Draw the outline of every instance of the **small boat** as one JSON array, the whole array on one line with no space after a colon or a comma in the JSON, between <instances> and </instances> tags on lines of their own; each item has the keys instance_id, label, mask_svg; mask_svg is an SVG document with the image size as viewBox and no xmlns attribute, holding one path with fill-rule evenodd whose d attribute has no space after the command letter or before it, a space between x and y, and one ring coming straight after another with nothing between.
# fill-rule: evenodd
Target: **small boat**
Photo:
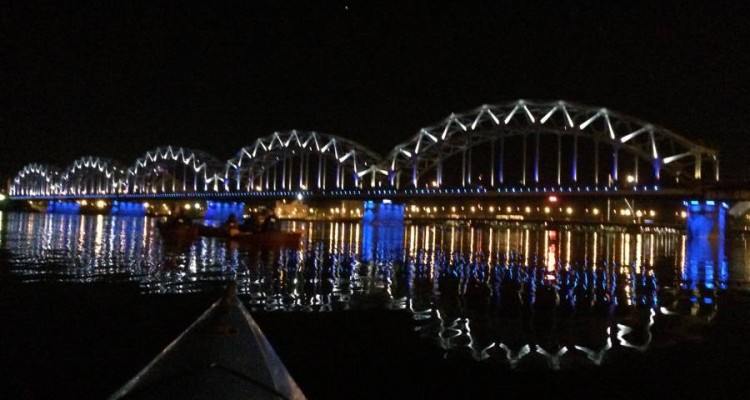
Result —
<instances>
[{"instance_id":1,"label":"small boat","mask_svg":"<svg viewBox=\"0 0 750 400\"><path fill-rule=\"evenodd\" d=\"M235 282L231 281L224 296L214 304L140 372L113 395L109 399L162 399L166 398L197 399L219 398L224 399L305 399L304 395L277 355L259 327L237 297Z\"/></svg>"},{"instance_id":2,"label":"small boat","mask_svg":"<svg viewBox=\"0 0 750 400\"><path fill-rule=\"evenodd\" d=\"M241 231L236 228L228 229L220 227L213 227L202 225L198 225L198 235L206 237L213 237L233 241L239 244L251 245L265 247L283 247L295 249L299 247L302 234L301 232L271 231L254 233Z\"/></svg>"},{"instance_id":3,"label":"small boat","mask_svg":"<svg viewBox=\"0 0 750 400\"><path fill-rule=\"evenodd\" d=\"M184 223L177 221L157 221L157 227L160 233L165 240L184 242L193 242L198 236L199 230L197 225Z\"/></svg>"}]
</instances>

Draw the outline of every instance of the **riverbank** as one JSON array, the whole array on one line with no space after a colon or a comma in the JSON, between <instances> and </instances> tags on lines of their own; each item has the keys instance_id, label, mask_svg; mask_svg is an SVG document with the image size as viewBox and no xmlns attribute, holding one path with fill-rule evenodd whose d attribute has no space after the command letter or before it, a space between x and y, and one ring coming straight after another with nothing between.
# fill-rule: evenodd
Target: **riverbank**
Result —
<instances>
[{"instance_id":1,"label":"riverbank","mask_svg":"<svg viewBox=\"0 0 750 400\"><path fill-rule=\"evenodd\" d=\"M527 397L573 395L583 398L673 397L692 398L738 397L750 388L748 381L750 348L746 337L750 323L750 302L746 294L736 293L723 297L708 342L687 342L608 365L571 371L510 371L495 358L482 362L457 358L444 358L441 349L418 335L409 314L377 308L330 313L254 312L254 317L301 388L310 399L353 398L445 398L451 396L466 398L495 395ZM186 295L143 295L135 284L112 283L70 284L48 283L19 283L6 274L0 283L0 322L2 326L0 353L0 398L106 398L142 368L210 305L222 291L219 283L202 293Z\"/></svg>"}]
</instances>

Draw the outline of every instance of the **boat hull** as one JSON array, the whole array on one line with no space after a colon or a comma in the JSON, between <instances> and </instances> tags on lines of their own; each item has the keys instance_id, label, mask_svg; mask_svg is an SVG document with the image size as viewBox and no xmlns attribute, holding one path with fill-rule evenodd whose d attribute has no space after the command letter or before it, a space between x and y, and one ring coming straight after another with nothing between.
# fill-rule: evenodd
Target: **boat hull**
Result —
<instances>
[{"instance_id":1,"label":"boat hull","mask_svg":"<svg viewBox=\"0 0 750 400\"><path fill-rule=\"evenodd\" d=\"M160 399L169 398L192 399L218 398L227 399L305 399L304 395L281 361L260 329L235 294L232 281L225 297L216 302L148 365L132 379L113 395L109 399Z\"/></svg>"},{"instance_id":2,"label":"boat hull","mask_svg":"<svg viewBox=\"0 0 750 400\"><path fill-rule=\"evenodd\" d=\"M199 226L198 233L201 236L218 238L232 241L242 245L272 247L298 248L303 234L299 232L274 231L255 233L250 233L238 231L233 231L232 234L223 228L203 226Z\"/></svg>"},{"instance_id":3,"label":"boat hull","mask_svg":"<svg viewBox=\"0 0 750 400\"><path fill-rule=\"evenodd\" d=\"M162 237L166 240L170 241L191 242L197 239L199 231L198 227L196 225L176 223L172 223L159 221L157 223L157 227Z\"/></svg>"}]
</instances>

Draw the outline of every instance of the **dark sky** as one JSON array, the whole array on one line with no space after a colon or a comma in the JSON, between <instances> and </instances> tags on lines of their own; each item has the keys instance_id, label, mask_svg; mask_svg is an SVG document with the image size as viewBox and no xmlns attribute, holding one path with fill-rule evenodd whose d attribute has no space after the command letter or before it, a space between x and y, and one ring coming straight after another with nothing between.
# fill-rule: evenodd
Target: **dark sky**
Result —
<instances>
[{"instance_id":1,"label":"dark sky","mask_svg":"<svg viewBox=\"0 0 750 400\"><path fill-rule=\"evenodd\" d=\"M95 155L118 159L128 164L148 150L167 143L204 150L226 160L260 136L287 129L317 130L354 139L382 154L417 131L446 117L485 104L502 103L520 98L547 100L563 99L613 109L665 127L720 149L724 176L750 176L750 93L750 6L742 0L698 7L667 1L631 3L618 7L590 4L606 2L550 2L508 6L505 1L446 4L438 2L321 2L281 0L267 3L252 1L241 8L207 5L188 7L186 2L157 2L160 6L139 6L124 2L117 7L97 1L87 5L31 5L24 1L2 7L0 25L0 174L11 177L24 164L34 161L64 165L83 155Z\"/></svg>"}]
</instances>

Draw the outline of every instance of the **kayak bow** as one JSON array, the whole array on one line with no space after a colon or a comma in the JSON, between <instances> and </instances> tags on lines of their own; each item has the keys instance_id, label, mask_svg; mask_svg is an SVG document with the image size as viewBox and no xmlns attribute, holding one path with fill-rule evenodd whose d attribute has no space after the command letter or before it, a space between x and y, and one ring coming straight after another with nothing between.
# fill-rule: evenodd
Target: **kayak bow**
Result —
<instances>
[{"instance_id":1,"label":"kayak bow","mask_svg":"<svg viewBox=\"0 0 750 400\"><path fill-rule=\"evenodd\" d=\"M202 399L211 398L234 399L304 399L305 397L285 367L260 329L236 295L236 285L232 280L225 296L214 304L140 372L113 395L109 399L134 398L142 399L160 398Z\"/></svg>"}]
</instances>

